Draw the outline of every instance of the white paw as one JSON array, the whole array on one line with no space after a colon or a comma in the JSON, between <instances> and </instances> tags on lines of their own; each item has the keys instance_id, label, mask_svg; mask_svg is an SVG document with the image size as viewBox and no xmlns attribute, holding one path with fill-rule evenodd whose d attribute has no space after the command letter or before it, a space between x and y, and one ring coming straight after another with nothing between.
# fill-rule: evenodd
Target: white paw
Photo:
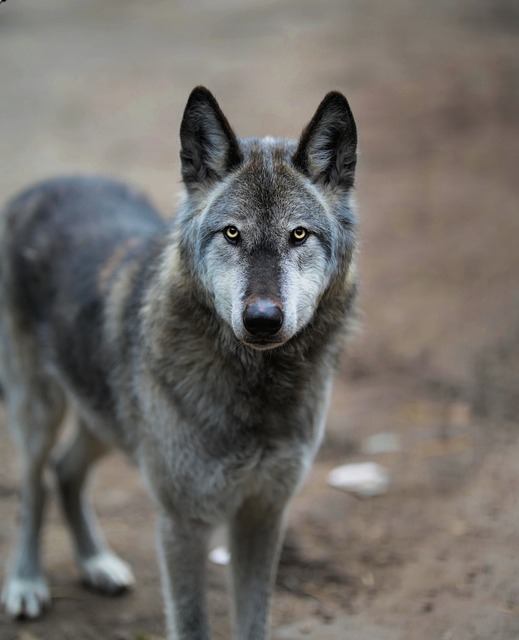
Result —
<instances>
[{"instance_id":1,"label":"white paw","mask_svg":"<svg viewBox=\"0 0 519 640\"><path fill-rule=\"evenodd\" d=\"M135 581L130 566L113 553L107 552L103 552L85 560L81 560L81 568L88 584L98 590L111 594L118 593L132 587Z\"/></svg>"},{"instance_id":2,"label":"white paw","mask_svg":"<svg viewBox=\"0 0 519 640\"><path fill-rule=\"evenodd\" d=\"M21 578L13 576L8 577L4 586L1 597L2 603L8 615L15 618L21 617L32 618L38 618L50 604L50 593L45 579L42 575L34 578Z\"/></svg>"}]
</instances>

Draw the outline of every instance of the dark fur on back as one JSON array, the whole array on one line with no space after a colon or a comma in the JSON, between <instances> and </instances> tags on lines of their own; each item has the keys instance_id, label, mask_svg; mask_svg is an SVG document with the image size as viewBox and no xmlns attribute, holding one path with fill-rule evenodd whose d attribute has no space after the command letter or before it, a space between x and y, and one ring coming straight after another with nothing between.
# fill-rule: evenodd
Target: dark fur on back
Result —
<instances>
[{"instance_id":1,"label":"dark fur on back","mask_svg":"<svg viewBox=\"0 0 519 640\"><path fill-rule=\"evenodd\" d=\"M3 259L12 267L6 271L6 295L11 296L18 319L27 330L38 332L45 356L69 381L79 395L89 400L96 409L107 411L114 406L113 392L107 381L112 367L103 329L106 290L114 273L103 274L113 256L124 250L113 269L121 268L136 253L153 251L159 242L158 235L165 230L165 223L145 198L120 183L98 178L76 177L49 181L29 190L10 203L5 222L9 239Z\"/></svg>"}]
</instances>

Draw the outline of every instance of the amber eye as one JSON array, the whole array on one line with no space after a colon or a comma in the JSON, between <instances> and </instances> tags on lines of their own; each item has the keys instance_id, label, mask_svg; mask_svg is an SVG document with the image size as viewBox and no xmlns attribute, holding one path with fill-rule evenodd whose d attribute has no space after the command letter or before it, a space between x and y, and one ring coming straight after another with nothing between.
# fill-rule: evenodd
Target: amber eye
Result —
<instances>
[{"instance_id":1,"label":"amber eye","mask_svg":"<svg viewBox=\"0 0 519 640\"><path fill-rule=\"evenodd\" d=\"M304 242L307 238L308 236L308 232L305 228L301 227L297 227L292 231L291 236L292 239L294 243L300 244Z\"/></svg>"},{"instance_id":2,"label":"amber eye","mask_svg":"<svg viewBox=\"0 0 519 640\"><path fill-rule=\"evenodd\" d=\"M239 231L236 227L231 225L232 226L227 226L224 230L224 235L227 240L232 243L236 243L239 239L240 235Z\"/></svg>"}]
</instances>

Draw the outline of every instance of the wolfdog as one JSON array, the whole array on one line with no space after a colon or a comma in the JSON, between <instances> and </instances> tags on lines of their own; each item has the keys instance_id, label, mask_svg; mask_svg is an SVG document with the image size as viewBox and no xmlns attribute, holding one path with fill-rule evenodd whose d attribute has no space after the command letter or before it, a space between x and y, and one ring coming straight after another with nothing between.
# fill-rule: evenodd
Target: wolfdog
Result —
<instances>
[{"instance_id":1,"label":"wolfdog","mask_svg":"<svg viewBox=\"0 0 519 640\"><path fill-rule=\"evenodd\" d=\"M40 562L39 542L45 495L42 471L50 458L80 569L87 583L108 593L122 590L134 583L131 569L105 544L83 490L91 465L113 446L122 448L138 465L157 508L158 552L170 640L208 640L210 633L206 610L205 567L208 536L215 525L227 525L230 546L234 636L240 640L264 640L268 634L269 609L288 504L303 482L321 441L332 379L352 312L356 289L356 219L352 202L357 140L356 126L347 100L339 92L328 93L298 140L237 138L211 92L200 86L191 92L180 127L181 165L186 197L170 223L161 217L144 196L122 184L103 178L71 177L44 181L10 201L0 222L0 369L8 423L20 457L22 482L19 532L3 590L3 605L11 616L39 617L51 596ZM77 426L69 444L50 456L66 406L73 408Z\"/></svg>"}]
</instances>

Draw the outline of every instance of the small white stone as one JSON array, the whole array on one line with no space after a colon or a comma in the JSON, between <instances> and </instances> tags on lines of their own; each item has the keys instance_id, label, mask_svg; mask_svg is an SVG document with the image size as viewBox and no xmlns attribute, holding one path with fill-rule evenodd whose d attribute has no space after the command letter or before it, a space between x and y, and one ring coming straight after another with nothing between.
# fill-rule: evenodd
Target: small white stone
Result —
<instances>
[{"instance_id":1,"label":"small white stone","mask_svg":"<svg viewBox=\"0 0 519 640\"><path fill-rule=\"evenodd\" d=\"M209 556L209 560L213 563L217 565L224 566L229 564L230 560L230 554L226 546L219 546L210 551Z\"/></svg>"},{"instance_id":2,"label":"small white stone","mask_svg":"<svg viewBox=\"0 0 519 640\"><path fill-rule=\"evenodd\" d=\"M328 484L333 487L356 494L363 497L371 497L385 494L389 488L390 480L390 476L388 470L381 465L371 462L342 465L331 470L328 476Z\"/></svg>"}]
</instances>

